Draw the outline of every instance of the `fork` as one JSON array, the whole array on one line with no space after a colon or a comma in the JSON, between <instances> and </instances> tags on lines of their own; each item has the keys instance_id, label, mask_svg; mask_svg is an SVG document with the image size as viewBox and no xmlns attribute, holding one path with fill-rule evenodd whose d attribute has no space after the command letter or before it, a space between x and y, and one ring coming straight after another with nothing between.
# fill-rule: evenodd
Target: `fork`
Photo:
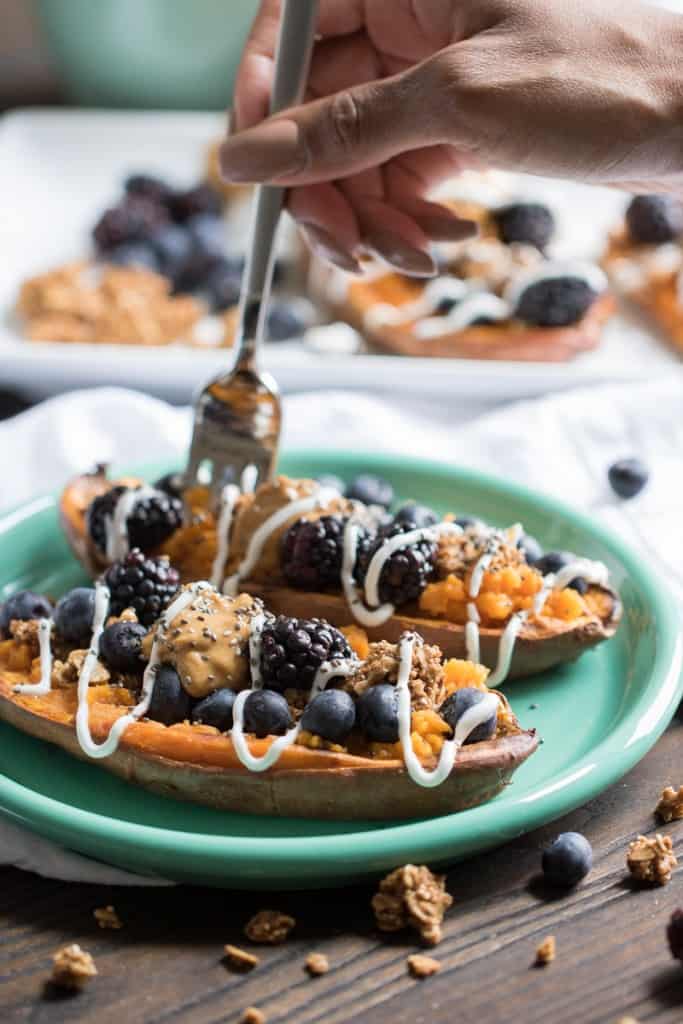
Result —
<instances>
[{"instance_id":1,"label":"fork","mask_svg":"<svg viewBox=\"0 0 683 1024\"><path fill-rule=\"evenodd\" d=\"M258 348L264 334L274 261L274 243L284 199L284 188L259 185L255 194L250 244L240 297L234 361L231 369L211 380L199 394L194 407L194 429L184 481L186 488L198 483L209 485L214 498L218 498L227 481L244 482L246 490L271 477L276 462L282 418L278 387L271 375L257 368ZM318 0L284 0L275 63L275 74L270 107L270 113L276 113L300 101L304 91L315 34Z\"/></svg>"}]
</instances>

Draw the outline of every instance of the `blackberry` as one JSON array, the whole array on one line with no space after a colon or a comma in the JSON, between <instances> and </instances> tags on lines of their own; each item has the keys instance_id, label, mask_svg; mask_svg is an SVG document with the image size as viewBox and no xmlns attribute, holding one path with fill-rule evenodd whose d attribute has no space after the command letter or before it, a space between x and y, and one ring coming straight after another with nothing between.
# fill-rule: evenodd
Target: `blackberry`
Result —
<instances>
[{"instance_id":1,"label":"blackberry","mask_svg":"<svg viewBox=\"0 0 683 1024\"><path fill-rule=\"evenodd\" d=\"M519 298L515 314L518 319L537 326L548 327L560 327L573 324L580 320L598 295L583 278L567 276L553 278L544 278L528 286Z\"/></svg>"},{"instance_id":2,"label":"blackberry","mask_svg":"<svg viewBox=\"0 0 683 1024\"><path fill-rule=\"evenodd\" d=\"M171 472L160 477L153 485L155 489L162 491L176 498L182 498L184 486L184 478L182 472Z\"/></svg>"},{"instance_id":3,"label":"blackberry","mask_svg":"<svg viewBox=\"0 0 683 1024\"><path fill-rule=\"evenodd\" d=\"M434 575L435 567L436 542L423 540L418 543L397 550L386 560L380 573L378 589L380 602L384 603L388 602L398 606L418 598ZM386 540L399 534L405 534L414 529L413 524L395 521L379 530L375 537L360 543L355 573L358 584L363 584L371 561L376 552Z\"/></svg>"},{"instance_id":4,"label":"blackberry","mask_svg":"<svg viewBox=\"0 0 683 1024\"><path fill-rule=\"evenodd\" d=\"M544 204L532 202L520 202L503 207L495 212L494 217L501 240L506 244L517 243L530 244L543 251L552 238L555 230L555 220L552 213Z\"/></svg>"},{"instance_id":5,"label":"blackberry","mask_svg":"<svg viewBox=\"0 0 683 1024\"><path fill-rule=\"evenodd\" d=\"M127 608L134 608L141 625L151 626L175 597L180 585L179 573L171 566L166 558L148 558L138 549L134 549L122 560L111 565L104 575L104 581L111 593L110 614L119 615Z\"/></svg>"},{"instance_id":6,"label":"blackberry","mask_svg":"<svg viewBox=\"0 0 683 1024\"><path fill-rule=\"evenodd\" d=\"M673 196L644 194L635 196L631 201L626 212L626 223L632 240L637 243L648 244L663 244L677 239L683 232L683 204Z\"/></svg>"},{"instance_id":7,"label":"blackberry","mask_svg":"<svg viewBox=\"0 0 683 1024\"><path fill-rule=\"evenodd\" d=\"M147 551L158 546L177 529L182 525L183 515L183 505L181 500L163 491L158 492L142 499L135 504L126 521L129 543L130 547ZM86 519L89 534L96 547L102 552L106 552L106 520L112 517L119 499L127 488L118 485L104 494L95 498L87 510Z\"/></svg>"},{"instance_id":8,"label":"blackberry","mask_svg":"<svg viewBox=\"0 0 683 1024\"><path fill-rule=\"evenodd\" d=\"M281 551L282 569L288 584L294 587L310 591L324 590L328 588L339 588L343 554L343 541L345 520L338 516L327 515L313 521L299 520L289 528L283 538Z\"/></svg>"},{"instance_id":9,"label":"blackberry","mask_svg":"<svg viewBox=\"0 0 683 1024\"><path fill-rule=\"evenodd\" d=\"M165 209L149 199L141 197L131 197L104 212L93 229L93 237L98 251L105 254L110 250L128 242L146 240L161 226L167 222L168 215Z\"/></svg>"},{"instance_id":10,"label":"blackberry","mask_svg":"<svg viewBox=\"0 0 683 1024\"><path fill-rule=\"evenodd\" d=\"M168 207L174 220L178 223L184 223L197 214L211 214L215 216L221 215L222 203L220 195L209 185L204 182L190 189L176 192L168 198Z\"/></svg>"},{"instance_id":11,"label":"blackberry","mask_svg":"<svg viewBox=\"0 0 683 1024\"><path fill-rule=\"evenodd\" d=\"M162 205L166 204L173 191L168 183L159 178L145 174L131 174L124 183L125 192L130 196L143 197Z\"/></svg>"},{"instance_id":12,"label":"blackberry","mask_svg":"<svg viewBox=\"0 0 683 1024\"><path fill-rule=\"evenodd\" d=\"M310 689L320 664L327 661L350 658L352 651L343 634L324 620L318 619L299 619L279 616L272 619L265 625L262 636L261 670L265 686L278 691L283 691L288 688Z\"/></svg>"}]
</instances>

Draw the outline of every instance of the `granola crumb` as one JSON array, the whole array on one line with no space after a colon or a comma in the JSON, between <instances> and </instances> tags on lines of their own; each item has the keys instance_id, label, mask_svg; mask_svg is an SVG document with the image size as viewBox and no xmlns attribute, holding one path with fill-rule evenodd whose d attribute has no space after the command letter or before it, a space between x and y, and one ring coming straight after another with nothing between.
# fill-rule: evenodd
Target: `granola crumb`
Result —
<instances>
[{"instance_id":1,"label":"granola crumb","mask_svg":"<svg viewBox=\"0 0 683 1024\"><path fill-rule=\"evenodd\" d=\"M329 971L329 962L326 955L319 953L310 953L306 959L305 964L305 968L311 976L316 976L323 975Z\"/></svg>"},{"instance_id":2,"label":"granola crumb","mask_svg":"<svg viewBox=\"0 0 683 1024\"><path fill-rule=\"evenodd\" d=\"M415 977L421 979L428 977L438 972L441 968L441 963L436 959L420 953L408 956L406 962L409 972Z\"/></svg>"},{"instance_id":3,"label":"granola crumb","mask_svg":"<svg viewBox=\"0 0 683 1024\"><path fill-rule=\"evenodd\" d=\"M240 1024L266 1024L267 1017L262 1011L255 1007L247 1007L242 1014Z\"/></svg>"},{"instance_id":4,"label":"granola crumb","mask_svg":"<svg viewBox=\"0 0 683 1024\"><path fill-rule=\"evenodd\" d=\"M549 935L540 943L536 950L535 964L539 966L544 966L552 962L556 959L556 941L554 935Z\"/></svg>"},{"instance_id":5,"label":"granola crumb","mask_svg":"<svg viewBox=\"0 0 683 1024\"><path fill-rule=\"evenodd\" d=\"M225 957L231 966L241 970L250 970L257 966L260 961L258 956L231 944L225 944L224 949Z\"/></svg>"},{"instance_id":6,"label":"granola crumb","mask_svg":"<svg viewBox=\"0 0 683 1024\"><path fill-rule=\"evenodd\" d=\"M655 814L663 823L668 823L674 820L678 820L683 819L683 785L676 790L670 786L666 786L661 793L660 799L655 809Z\"/></svg>"},{"instance_id":7,"label":"granola crumb","mask_svg":"<svg viewBox=\"0 0 683 1024\"><path fill-rule=\"evenodd\" d=\"M638 1020L630 1015L625 1017L621 1017L615 1024L639 1024Z\"/></svg>"},{"instance_id":8,"label":"granola crumb","mask_svg":"<svg viewBox=\"0 0 683 1024\"><path fill-rule=\"evenodd\" d=\"M93 977L98 974L92 955L75 943L60 948L53 956L53 966L50 981L55 985L63 988L76 990L80 989Z\"/></svg>"},{"instance_id":9,"label":"granola crumb","mask_svg":"<svg viewBox=\"0 0 683 1024\"><path fill-rule=\"evenodd\" d=\"M112 905L108 905L102 908L98 908L93 911L93 915L100 928L105 929L112 929L117 930L123 928L123 923Z\"/></svg>"},{"instance_id":10,"label":"granola crumb","mask_svg":"<svg viewBox=\"0 0 683 1024\"><path fill-rule=\"evenodd\" d=\"M415 928L420 934L425 943L435 946L442 938L441 926L445 912L452 904L452 897L445 891L445 876L435 875L427 867L408 864L393 871L380 882L379 888L372 899L372 906L379 929L388 932L398 931L408 926Z\"/></svg>"},{"instance_id":11,"label":"granola crumb","mask_svg":"<svg viewBox=\"0 0 683 1024\"><path fill-rule=\"evenodd\" d=\"M244 929L245 935L253 942L261 944L279 944L285 941L296 923L294 918L286 914L271 910L261 910L249 920Z\"/></svg>"},{"instance_id":12,"label":"granola crumb","mask_svg":"<svg viewBox=\"0 0 683 1024\"><path fill-rule=\"evenodd\" d=\"M653 840L641 835L635 840L629 844L627 855L627 866L632 876L639 881L663 885L670 881L672 872L677 865L677 859L673 851L673 844L670 837L657 833Z\"/></svg>"}]
</instances>

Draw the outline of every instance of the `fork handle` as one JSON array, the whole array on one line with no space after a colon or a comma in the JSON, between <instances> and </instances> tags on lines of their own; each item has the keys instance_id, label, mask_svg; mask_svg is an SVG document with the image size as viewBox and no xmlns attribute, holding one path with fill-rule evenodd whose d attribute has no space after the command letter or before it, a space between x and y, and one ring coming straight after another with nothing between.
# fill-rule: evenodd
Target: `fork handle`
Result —
<instances>
[{"instance_id":1,"label":"fork handle","mask_svg":"<svg viewBox=\"0 0 683 1024\"><path fill-rule=\"evenodd\" d=\"M276 186L258 186L255 197L250 246L240 300L240 323L242 327L237 362L242 364L252 360L255 353L257 338L261 336L274 263L274 242L286 190ZM318 0L284 0L275 63L275 74L269 111L273 115L301 101L307 79L317 20Z\"/></svg>"}]
</instances>

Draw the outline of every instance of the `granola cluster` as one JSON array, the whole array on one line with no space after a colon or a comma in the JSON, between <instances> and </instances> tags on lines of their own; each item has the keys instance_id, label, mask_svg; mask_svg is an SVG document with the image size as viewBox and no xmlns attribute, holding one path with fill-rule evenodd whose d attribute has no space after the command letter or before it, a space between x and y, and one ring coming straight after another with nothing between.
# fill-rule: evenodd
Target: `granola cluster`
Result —
<instances>
[{"instance_id":1,"label":"granola cluster","mask_svg":"<svg viewBox=\"0 0 683 1024\"><path fill-rule=\"evenodd\" d=\"M667 786L663 790L659 801L655 809L655 814L662 822L667 823L676 820L683 819L683 785L676 790L672 786Z\"/></svg>"},{"instance_id":2,"label":"granola cluster","mask_svg":"<svg viewBox=\"0 0 683 1024\"><path fill-rule=\"evenodd\" d=\"M383 931L394 932L409 926L418 931L426 944L435 945L442 939L441 927L445 911L452 905L452 898L445 888L445 876L434 875L427 867L408 864L394 870L381 881L378 892L372 897L372 906L378 927Z\"/></svg>"},{"instance_id":3,"label":"granola cluster","mask_svg":"<svg viewBox=\"0 0 683 1024\"><path fill-rule=\"evenodd\" d=\"M242 971L247 971L252 969L258 965L259 961L259 957L239 947L229 944L225 944L224 949L225 957L230 966Z\"/></svg>"},{"instance_id":4,"label":"granola cluster","mask_svg":"<svg viewBox=\"0 0 683 1024\"><path fill-rule=\"evenodd\" d=\"M535 964L539 966L545 966L555 960L556 956L556 941L554 935L549 935L540 943L536 950Z\"/></svg>"},{"instance_id":5,"label":"granola cluster","mask_svg":"<svg viewBox=\"0 0 683 1024\"><path fill-rule=\"evenodd\" d=\"M416 642L414 647L409 684L411 695L411 705L414 710L430 709L439 706L448 694L444 684L444 667L441 660L443 654L438 647ZM358 671L347 683L348 690L358 696L370 686L386 682L396 684L400 661L399 646L385 641L380 641L371 645L366 659L360 666Z\"/></svg>"},{"instance_id":6,"label":"granola cluster","mask_svg":"<svg viewBox=\"0 0 683 1024\"><path fill-rule=\"evenodd\" d=\"M311 976L321 976L329 971L329 962L327 957L323 954L314 952L308 955L305 962L305 968Z\"/></svg>"},{"instance_id":7,"label":"granola cluster","mask_svg":"<svg viewBox=\"0 0 683 1024\"><path fill-rule=\"evenodd\" d=\"M479 559L491 549L492 558L489 567L492 570L521 565L525 561L522 552L515 546L506 542L495 544L491 542L496 539L496 535L477 526L472 526L464 530L462 534L443 534L439 539L436 558L437 574L440 579L451 574L463 578Z\"/></svg>"},{"instance_id":8,"label":"granola cluster","mask_svg":"<svg viewBox=\"0 0 683 1024\"><path fill-rule=\"evenodd\" d=\"M69 989L80 989L93 977L98 973L93 959L90 953L82 949L79 945L74 943L59 949L53 956L53 966L50 981L59 987Z\"/></svg>"},{"instance_id":9,"label":"granola cluster","mask_svg":"<svg viewBox=\"0 0 683 1024\"><path fill-rule=\"evenodd\" d=\"M170 283L165 277L143 268L104 266L101 270L85 262L67 264L29 279L22 285L17 304L17 312L24 321L27 338L36 341L57 341L75 343L141 344L151 346L165 345L178 340L191 340L191 333L205 311L199 302L189 296L171 296Z\"/></svg>"},{"instance_id":10,"label":"granola cluster","mask_svg":"<svg viewBox=\"0 0 683 1024\"><path fill-rule=\"evenodd\" d=\"M421 979L428 977L438 972L441 968L441 963L436 959L426 955L417 953L409 956L406 961L409 972L416 978Z\"/></svg>"},{"instance_id":11,"label":"granola cluster","mask_svg":"<svg viewBox=\"0 0 683 1024\"><path fill-rule=\"evenodd\" d=\"M101 908L97 908L93 911L93 915L99 927L105 929L119 930L123 927L123 923L115 909L111 904Z\"/></svg>"},{"instance_id":12,"label":"granola cluster","mask_svg":"<svg viewBox=\"0 0 683 1024\"><path fill-rule=\"evenodd\" d=\"M279 944L285 941L296 923L294 918L278 911L268 910L262 910L253 916L246 925L244 931L246 936L253 942L260 944Z\"/></svg>"},{"instance_id":13,"label":"granola cluster","mask_svg":"<svg viewBox=\"0 0 683 1024\"><path fill-rule=\"evenodd\" d=\"M672 871L677 865L677 859L673 851L673 844L671 838L658 833L652 840L642 835L629 844L627 856L627 866L632 876L639 881L662 885L670 882Z\"/></svg>"}]
</instances>

